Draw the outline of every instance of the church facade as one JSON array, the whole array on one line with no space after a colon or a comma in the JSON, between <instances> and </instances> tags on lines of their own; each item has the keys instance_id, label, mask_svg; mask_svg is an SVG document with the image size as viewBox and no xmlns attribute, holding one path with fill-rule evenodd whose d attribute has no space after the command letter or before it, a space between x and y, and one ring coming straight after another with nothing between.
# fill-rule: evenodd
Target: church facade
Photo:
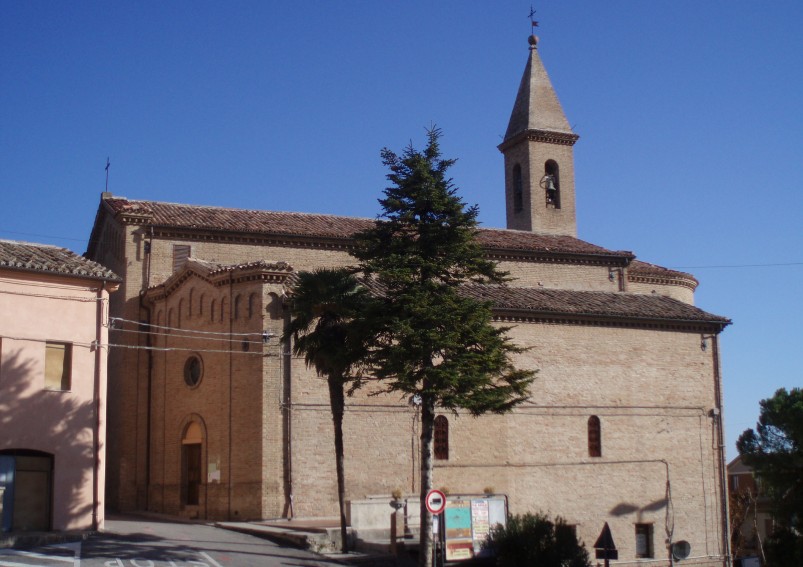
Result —
<instances>
[{"instance_id":1,"label":"church facade","mask_svg":"<svg viewBox=\"0 0 803 567\"><path fill-rule=\"evenodd\" d=\"M528 350L516 356L515 366L538 370L529 401L508 414L480 417L444 412L437 419L434 484L454 494L505 494L512 514L539 510L564 517L591 546L607 521L622 561L669 565L672 550L686 551L688 565L724 565L728 551L721 385L718 336L730 321L694 307L695 277L644 262L630 252L608 250L577 238L572 148L576 141L531 37L529 57L500 152L504 155L507 229L480 229L477 237L489 256L514 278L507 287L478 289L479 298L493 301L496 323L511 327L510 337ZM328 215L242 210L127 199L103 193L86 255L120 274L125 282L112 298L109 367L108 503L121 510L144 510L211 519L247 519L335 516L337 508L331 419L326 384L277 341L288 321L287 284L293 272L353 264L351 235L371 225L372 220ZM391 395L371 396L366 390L348 399L344 423L347 500L386 499L395 491L418 498L418 417L415 403Z\"/></svg>"}]
</instances>

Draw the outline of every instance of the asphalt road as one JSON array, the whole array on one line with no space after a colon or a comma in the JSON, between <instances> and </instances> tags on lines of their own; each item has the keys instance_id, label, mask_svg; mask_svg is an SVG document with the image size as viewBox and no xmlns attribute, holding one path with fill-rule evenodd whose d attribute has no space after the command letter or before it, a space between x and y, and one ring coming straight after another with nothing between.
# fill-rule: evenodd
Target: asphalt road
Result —
<instances>
[{"instance_id":1,"label":"asphalt road","mask_svg":"<svg viewBox=\"0 0 803 567\"><path fill-rule=\"evenodd\" d=\"M107 518L105 532L94 536L83 542L42 547L23 551L19 550L0 549L0 567L54 566L63 567L259 567L331 567L341 564L302 550L286 547L251 536L200 524L183 523L127 517Z\"/></svg>"}]
</instances>

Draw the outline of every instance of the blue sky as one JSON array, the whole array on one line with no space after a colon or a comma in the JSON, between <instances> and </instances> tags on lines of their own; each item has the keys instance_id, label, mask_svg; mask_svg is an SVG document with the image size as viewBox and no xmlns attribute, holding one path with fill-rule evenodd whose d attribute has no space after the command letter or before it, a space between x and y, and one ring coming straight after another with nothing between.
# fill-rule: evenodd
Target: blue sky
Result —
<instances>
[{"instance_id":1,"label":"blue sky","mask_svg":"<svg viewBox=\"0 0 803 567\"><path fill-rule=\"evenodd\" d=\"M0 185L3 207L0 238L54 243L83 253L105 181L104 163L110 157L109 191L129 198L259 209L315 212L374 217L385 178L378 151L384 146L400 151L410 140L423 145L425 126L442 127L444 154L460 159L451 171L465 201L478 204L484 226L504 227L502 158L496 147L504 133L527 56L530 2L453 0L257 2L73 2L2 0L0 6ZM643 260L693 272L701 280L696 305L735 321L722 335L726 427L729 459L738 433L756 422L759 402L780 387L803 386L799 349L802 345L803 212L803 4L797 0L754 1L738 0L552 0L536 2L540 53L571 124L581 137L575 148L579 238L608 248L632 250Z\"/></svg>"}]
</instances>

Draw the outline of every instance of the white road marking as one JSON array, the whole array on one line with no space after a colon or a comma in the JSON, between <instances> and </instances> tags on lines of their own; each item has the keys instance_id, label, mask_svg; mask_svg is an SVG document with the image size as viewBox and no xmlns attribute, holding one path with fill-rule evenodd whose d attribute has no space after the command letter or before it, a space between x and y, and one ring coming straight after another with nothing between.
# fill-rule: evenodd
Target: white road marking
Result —
<instances>
[{"instance_id":1,"label":"white road marking","mask_svg":"<svg viewBox=\"0 0 803 567\"><path fill-rule=\"evenodd\" d=\"M207 559L213 566L214 567L224 567L216 561L207 553L202 551L200 554L201 555Z\"/></svg>"},{"instance_id":2,"label":"white road marking","mask_svg":"<svg viewBox=\"0 0 803 567\"><path fill-rule=\"evenodd\" d=\"M58 555L51 555L44 553L39 553L20 550L5 549L2 553L2 557L15 557L33 559L46 560L50 564L55 561L68 563L72 563L74 567L80 567L80 556L81 542L76 543L47 546L46 549L52 549L54 550L61 549L73 552L72 558ZM12 561L5 561L0 558L0 567L32 567L32 563L20 563Z\"/></svg>"}]
</instances>

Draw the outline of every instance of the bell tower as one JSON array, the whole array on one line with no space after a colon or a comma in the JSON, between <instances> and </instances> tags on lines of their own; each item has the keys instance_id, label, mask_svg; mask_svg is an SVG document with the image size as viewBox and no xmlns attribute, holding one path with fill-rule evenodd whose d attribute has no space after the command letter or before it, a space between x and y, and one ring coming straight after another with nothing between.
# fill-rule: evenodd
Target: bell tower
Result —
<instances>
[{"instance_id":1,"label":"bell tower","mask_svg":"<svg viewBox=\"0 0 803 567\"><path fill-rule=\"evenodd\" d=\"M498 148L504 154L507 229L533 231L540 234L577 236L573 160L573 146L579 137L572 131L537 51L538 38L532 34L529 38L530 54L519 88L504 139Z\"/></svg>"}]
</instances>

